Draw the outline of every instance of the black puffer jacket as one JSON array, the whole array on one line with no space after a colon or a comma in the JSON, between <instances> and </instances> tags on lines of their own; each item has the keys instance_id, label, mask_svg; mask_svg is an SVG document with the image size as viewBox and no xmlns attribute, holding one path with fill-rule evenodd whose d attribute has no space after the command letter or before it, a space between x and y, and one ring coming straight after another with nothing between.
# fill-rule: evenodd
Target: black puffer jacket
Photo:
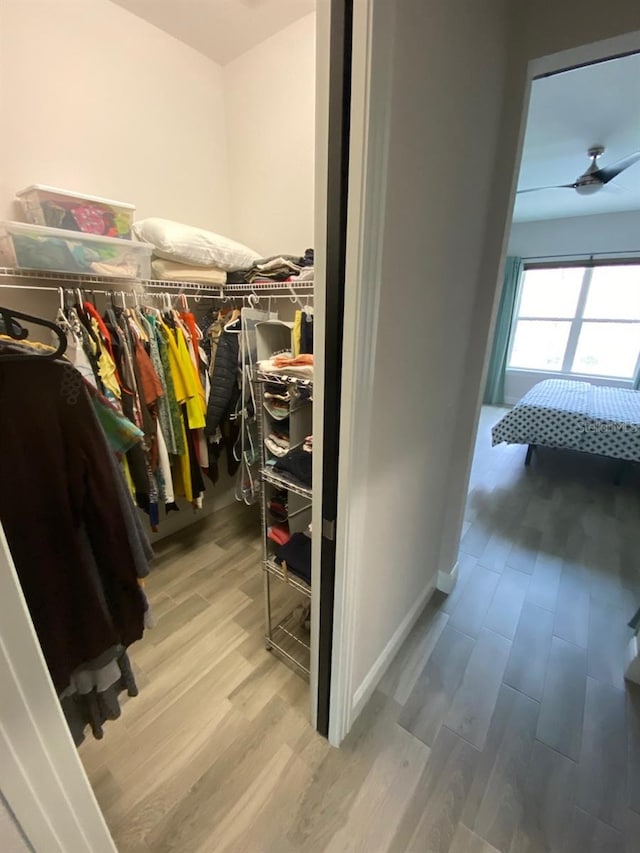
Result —
<instances>
[{"instance_id":1,"label":"black puffer jacket","mask_svg":"<svg viewBox=\"0 0 640 853\"><path fill-rule=\"evenodd\" d=\"M218 427L234 409L239 391L238 386L238 374L239 334L224 331L220 337L215 358L213 374L211 380L211 389L208 403L205 430L206 435L213 435Z\"/></svg>"}]
</instances>

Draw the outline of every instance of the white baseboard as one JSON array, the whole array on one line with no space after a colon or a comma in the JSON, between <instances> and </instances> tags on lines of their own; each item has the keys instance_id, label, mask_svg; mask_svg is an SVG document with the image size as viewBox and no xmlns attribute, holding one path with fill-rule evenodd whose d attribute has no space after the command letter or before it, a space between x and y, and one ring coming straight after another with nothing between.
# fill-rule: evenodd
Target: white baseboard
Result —
<instances>
[{"instance_id":1,"label":"white baseboard","mask_svg":"<svg viewBox=\"0 0 640 853\"><path fill-rule=\"evenodd\" d=\"M458 576L458 563L457 560L450 572L439 571L437 579L436 588L448 596L452 592L457 582Z\"/></svg>"},{"instance_id":2,"label":"white baseboard","mask_svg":"<svg viewBox=\"0 0 640 853\"><path fill-rule=\"evenodd\" d=\"M640 684L640 653L638 647L638 636L633 636L627 647L625 665L625 679Z\"/></svg>"},{"instance_id":3,"label":"white baseboard","mask_svg":"<svg viewBox=\"0 0 640 853\"><path fill-rule=\"evenodd\" d=\"M394 633L362 682L354 694L349 728L354 723L366 704L386 670L414 625L435 589L435 586L432 579L414 604Z\"/></svg>"}]
</instances>

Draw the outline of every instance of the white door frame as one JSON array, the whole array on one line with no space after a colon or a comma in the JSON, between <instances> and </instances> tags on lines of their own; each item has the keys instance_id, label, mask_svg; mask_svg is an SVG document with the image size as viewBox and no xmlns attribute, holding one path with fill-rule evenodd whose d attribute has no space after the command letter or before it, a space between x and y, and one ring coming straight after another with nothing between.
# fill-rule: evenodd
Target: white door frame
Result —
<instances>
[{"instance_id":1,"label":"white door frame","mask_svg":"<svg viewBox=\"0 0 640 853\"><path fill-rule=\"evenodd\" d=\"M73 742L38 642L3 530L0 524L0 682L2 689L0 700L0 788L24 834L37 853L116 853L116 849Z\"/></svg>"},{"instance_id":2,"label":"white door frame","mask_svg":"<svg viewBox=\"0 0 640 853\"><path fill-rule=\"evenodd\" d=\"M369 422L373 408L373 374L381 283L379 277L386 181L385 176L390 122L389 117L391 75L390 64L393 48L391 4L379 4L374 13L389 17L386 42L375 47L385 51L386 63L380 54L376 56L377 75L373 77L373 0L362 0L353 6L352 86L349 158L349 182L342 378L342 398L340 416L340 456L338 486L338 514L336 524L336 560L329 742L338 747L353 723L351 703L352 669L355 635L355 603L359 598L358 573L348 568L359 562L364 540L364 519L368 450L368 433L360 424Z\"/></svg>"},{"instance_id":3,"label":"white door frame","mask_svg":"<svg viewBox=\"0 0 640 853\"><path fill-rule=\"evenodd\" d=\"M372 421L374 392L373 373L381 282L380 276L390 105L389 93L394 45L394 4L364 0L354 4L354 35L347 252L341 418L338 516L336 527L337 552L336 559L331 711L329 741L339 747L384 673L383 665L356 695L352 675L359 585L364 569L360 561L366 534L364 520L368 451L368 424ZM529 61L527 70L518 147L515 153L509 211L513 211L532 81L534 77L640 50L640 32L633 32ZM420 614L420 607L404 622L385 650L385 663L389 663ZM438 588L450 593L456 579L438 575ZM374 45L373 17L375 13L375 32L386 34L383 42ZM503 265L511 219L509 215L503 241ZM469 436L468 457L471 461L475 432ZM477 389L478 407L476 425L480 414L481 378ZM498 269L494 300L499 299ZM375 65L371 59L375 48ZM459 514L463 517L464 503Z\"/></svg>"}]
</instances>

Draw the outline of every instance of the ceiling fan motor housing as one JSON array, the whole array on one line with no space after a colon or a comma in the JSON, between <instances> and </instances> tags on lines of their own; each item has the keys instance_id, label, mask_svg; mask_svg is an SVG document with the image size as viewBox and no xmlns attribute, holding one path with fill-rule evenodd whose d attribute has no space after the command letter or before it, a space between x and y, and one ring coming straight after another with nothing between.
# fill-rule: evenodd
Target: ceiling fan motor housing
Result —
<instances>
[{"instance_id":1,"label":"ceiling fan motor housing","mask_svg":"<svg viewBox=\"0 0 640 853\"><path fill-rule=\"evenodd\" d=\"M604 153L605 149L603 145L595 145L588 149L588 156L593 159L587 170L577 178L574 187L577 193L581 195L589 195L594 193L601 189L604 185L603 181L598 177L593 177L593 173L599 171L599 167L596 160Z\"/></svg>"}]
</instances>

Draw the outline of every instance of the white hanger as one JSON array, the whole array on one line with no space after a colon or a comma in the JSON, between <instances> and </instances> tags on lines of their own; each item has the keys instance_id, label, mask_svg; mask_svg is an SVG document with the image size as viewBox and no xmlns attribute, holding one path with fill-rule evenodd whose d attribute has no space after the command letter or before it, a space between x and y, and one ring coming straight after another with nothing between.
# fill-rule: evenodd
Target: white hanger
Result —
<instances>
[{"instance_id":1,"label":"white hanger","mask_svg":"<svg viewBox=\"0 0 640 853\"><path fill-rule=\"evenodd\" d=\"M303 305L293 288L289 284L289 289L292 295L290 298L290 301L295 304L297 304L300 310L304 310Z\"/></svg>"},{"instance_id":2,"label":"white hanger","mask_svg":"<svg viewBox=\"0 0 640 853\"><path fill-rule=\"evenodd\" d=\"M237 318L231 320L224 325L224 331L231 334L241 334L241 315L239 314ZM230 328L236 325L240 328Z\"/></svg>"}]
</instances>

